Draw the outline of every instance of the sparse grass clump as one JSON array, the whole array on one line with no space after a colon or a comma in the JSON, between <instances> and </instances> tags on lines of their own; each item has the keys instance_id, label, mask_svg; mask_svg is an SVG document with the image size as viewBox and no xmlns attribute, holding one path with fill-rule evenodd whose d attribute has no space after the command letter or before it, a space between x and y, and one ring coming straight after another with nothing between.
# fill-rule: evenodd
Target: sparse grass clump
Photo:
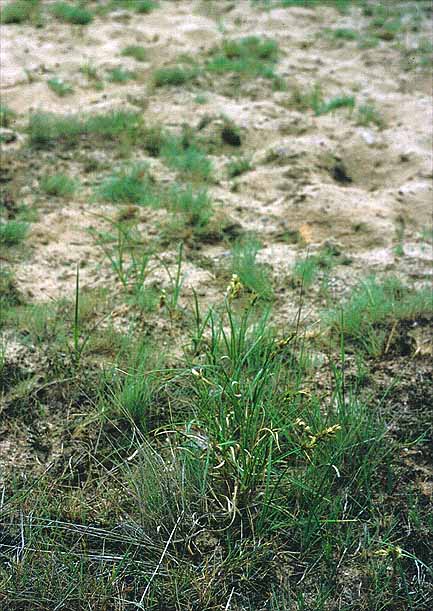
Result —
<instances>
[{"instance_id":1,"label":"sparse grass clump","mask_svg":"<svg viewBox=\"0 0 433 611\"><path fill-rule=\"evenodd\" d=\"M53 175L48 175L42 178L40 185L42 190L48 195L64 198L71 197L75 192L77 188L77 182L64 174L57 174Z\"/></svg>"},{"instance_id":2,"label":"sparse grass clump","mask_svg":"<svg viewBox=\"0 0 433 611\"><path fill-rule=\"evenodd\" d=\"M28 223L23 222L14 220L9 220L7 221L0 221L0 244L7 247L15 246L21 243L25 239L28 232Z\"/></svg>"},{"instance_id":3,"label":"sparse grass clump","mask_svg":"<svg viewBox=\"0 0 433 611\"><path fill-rule=\"evenodd\" d=\"M0 105L0 127L3 127L8 128L16 117L16 113L9 108L8 106L1 104Z\"/></svg>"},{"instance_id":4,"label":"sparse grass clump","mask_svg":"<svg viewBox=\"0 0 433 611\"><path fill-rule=\"evenodd\" d=\"M102 78L100 78L97 68L90 63L87 63L80 67L80 72L85 75L89 82L93 84L93 87L97 90L101 90L104 88L104 84Z\"/></svg>"},{"instance_id":5,"label":"sparse grass clump","mask_svg":"<svg viewBox=\"0 0 433 611\"><path fill-rule=\"evenodd\" d=\"M185 188L173 187L169 195L169 209L180 216L186 224L195 228L200 229L207 226L213 214L213 209L212 202L206 190L204 189L194 192L191 186Z\"/></svg>"},{"instance_id":6,"label":"sparse grass clump","mask_svg":"<svg viewBox=\"0 0 433 611\"><path fill-rule=\"evenodd\" d=\"M358 107L357 118L357 124L363 126L367 126L373 124L380 128L384 128L384 121L380 113L377 109L373 104L365 104Z\"/></svg>"},{"instance_id":7,"label":"sparse grass clump","mask_svg":"<svg viewBox=\"0 0 433 611\"><path fill-rule=\"evenodd\" d=\"M211 160L193 143L183 142L182 138L178 138L174 136L170 137L167 136L164 143L161 148L160 154L168 166L179 171L181 175L190 180L203 181L211 181L213 173L213 168Z\"/></svg>"},{"instance_id":8,"label":"sparse grass clump","mask_svg":"<svg viewBox=\"0 0 433 611\"><path fill-rule=\"evenodd\" d=\"M292 104L299 109L312 109L317 117L341 108L347 108L351 110L355 107L356 101L354 96L341 95L325 100L320 86L316 84L310 91L304 93L300 90L295 90L292 96Z\"/></svg>"},{"instance_id":9,"label":"sparse grass clump","mask_svg":"<svg viewBox=\"0 0 433 611\"><path fill-rule=\"evenodd\" d=\"M410 290L398 279L390 276L381 282L374 277L370 277L353 290L349 297L340 308L334 310L325 317L326 322L343 334L347 342L354 346L358 346L372 356L377 356L381 354L389 336L389 331L383 325L406 319L413 319L420 316L433 315L433 300L431 288L416 290Z\"/></svg>"},{"instance_id":10,"label":"sparse grass clump","mask_svg":"<svg viewBox=\"0 0 433 611\"><path fill-rule=\"evenodd\" d=\"M60 115L40 112L31 114L28 129L30 145L37 147L45 147L59 141L69 145L78 143L80 137L86 136L99 137L107 140L111 140L127 136L132 138L136 135L141 123L141 118L139 113L128 111L113 111L106 113L92 116L72 115Z\"/></svg>"},{"instance_id":11,"label":"sparse grass clump","mask_svg":"<svg viewBox=\"0 0 433 611\"><path fill-rule=\"evenodd\" d=\"M158 8L159 4L157 1L153 0L136 0L135 3L135 9L137 13L149 14L150 13L157 8Z\"/></svg>"},{"instance_id":12,"label":"sparse grass clump","mask_svg":"<svg viewBox=\"0 0 433 611\"><path fill-rule=\"evenodd\" d=\"M120 8L134 11L140 14L149 14L159 6L159 3L155 0L112 0L111 5L109 5L112 9L116 9Z\"/></svg>"},{"instance_id":13,"label":"sparse grass clump","mask_svg":"<svg viewBox=\"0 0 433 611\"><path fill-rule=\"evenodd\" d=\"M228 163L227 167L228 177L233 178L239 176L251 170L252 166L250 159L243 157L235 157Z\"/></svg>"},{"instance_id":14,"label":"sparse grass clump","mask_svg":"<svg viewBox=\"0 0 433 611\"><path fill-rule=\"evenodd\" d=\"M15 24L22 23L30 19L33 15L39 4L39 0L18 0L5 5L0 12L0 23L5 24Z\"/></svg>"},{"instance_id":15,"label":"sparse grass clump","mask_svg":"<svg viewBox=\"0 0 433 611\"><path fill-rule=\"evenodd\" d=\"M316 253L307 255L307 256L296 261L293 271L293 279L297 285L301 285L307 288L312 285L317 276L320 271L328 271L338 263L342 262L345 263L347 259L339 259L341 253L334 251L331 247L325 248Z\"/></svg>"},{"instance_id":16,"label":"sparse grass clump","mask_svg":"<svg viewBox=\"0 0 433 611\"><path fill-rule=\"evenodd\" d=\"M271 299L273 296L273 290L269 275L269 271L265 265L257 262L256 258L258 253L262 247L260 242L255 237L247 237L237 241L233 247L231 255L231 270L239 279L242 286L263 299Z\"/></svg>"},{"instance_id":17,"label":"sparse grass clump","mask_svg":"<svg viewBox=\"0 0 433 611\"><path fill-rule=\"evenodd\" d=\"M176 86L183 85L196 79L198 75L198 69L193 67L184 67L180 65L170 67L160 68L154 71L153 76L153 80L155 87L172 86Z\"/></svg>"},{"instance_id":18,"label":"sparse grass clump","mask_svg":"<svg viewBox=\"0 0 433 611\"><path fill-rule=\"evenodd\" d=\"M216 49L212 52L211 57L206 64L206 68L209 72L220 73L229 73L231 72L250 77L261 77L273 79L277 77L274 71L274 66L278 59L279 51L277 43L273 40L260 38L256 36L251 36L237 40L226 40L219 49Z\"/></svg>"},{"instance_id":19,"label":"sparse grass clump","mask_svg":"<svg viewBox=\"0 0 433 611\"><path fill-rule=\"evenodd\" d=\"M112 176L104 181L97 191L98 196L103 200L115 203L126 203L153 206L157 206L160 200L155 185L151 180L148 173L147 166L143 165L137 165L131 168L127 168L116 173Z\"/></svg>"},{"instance_id":20,"label":"sparse grass clump","mask_svg":"<svg viewBox=\"0 0 433 611\"><path fill-rule=\"evenodd\" d=\"M47 83L49 88L60 97L64 97L64 96L72 94L74 90L73 89L72 85L64 81L61 78L55 77L48 80Z\"/></svg>"},{"instance_id":21,"label":"sparse grass clump","mask_svg":"<svg viewBox=\"0 0 433 611\"><path fill-rule=\"evenodd\" d=\"M126 70L120 66L115 68L114 68L108 72L108 81L115 83L125 83L131 80L136 79L136 73L132 71Z\"/></svg>"},{"instance_id":22,"label":"sparse grass clump","mask_svg":"<svg viewBox=\"0 0 433 611\"><path fill-rule=\"evenodd\" d=\"M55 2L51 9L52 12L55 17L60 20L68 23L80 25L86 25L93 20L93 16L91 12L81 6L70 4L66 2Z\"/></svg>"},{"instance_id":23,"label":"sparse grass clump","mask_svg":"<svg viewBox=\"0 0 433 611\"><path fill-rule=\"evenodd\" d=\"M146 50L143 46L137 45L128 45L122 52L122 56L133 57L137 61L141 62L145 62L147 58Z\"/></svg>"}]
</instances>

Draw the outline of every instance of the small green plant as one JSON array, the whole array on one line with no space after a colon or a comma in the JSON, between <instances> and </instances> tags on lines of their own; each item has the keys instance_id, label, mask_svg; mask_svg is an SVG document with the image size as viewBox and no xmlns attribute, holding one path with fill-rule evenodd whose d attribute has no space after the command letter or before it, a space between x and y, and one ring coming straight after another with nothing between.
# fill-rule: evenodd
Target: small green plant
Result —
<instances>
[{"instance_id":1,"label":"small green plant","mask_svg":"<svg viewBox=\"0 0 433 611\"><path fill-rule=\"evenodd\" d=\"M144 282L149 270L148 268L151 254L147 250L143 248L142 239L137 230L129 224L125 222L113 222L113 227L115 232L108 242L104 237L97 233L94 234L96 242L110 262L113 270L121 283L131 296L134 302L137 299L143 299L145 289Z\"/></svg>"},{"instance_id":2,"label":"small green plant","mask_svg":"<svg viewBox=\"0 0 433 611\"><path fill-rule=\"evenodd\" d=\"M261 38L256 36L251 36L237 40L228 40L224 41L221 47L212 51L211 57L206 64L206 68L209 72L220 73L235 73L252 78L258 76L270 79L277 78L273 68L278 59L279 52L278 45L274 40Z\"/></svg>"},{"instance_id":3,"label":"small green plant","mask_svg":"<svg viewBox=\"0 0 433 611\"><path fill-rule=\"evenodd\" d=\"M133 57L137 61L141 62L145 62L147 58L146 50L143 46L137 45L128 45L122 52L122 56Z\"/></svg>"},{"instance_id":4,"label":"small green plant","mask_svg":"<svg viewBox=\"0 0 433 611\"><path fill-rule=\"evenodd\" d=\"M120 66L108 71L108 81L116 83L125 83L131 80L136 79L136 73L132 71L126 70Z\"/></svg>"},{"instance_id":5,"label":"small green plant","mask_svg":"<svg viewBox=\"0 0 433 611\"><path fill-rule=\"evenodd\" d=\"M143 205L148 206L158 206L160 201L158 189L149 176L147 166L139 164L130 168L126 168L119 171L104 181L97 191L97 195L103 200L115 203L126 203Z\"/></svg>"},{"instance_id":6,"label":"small green plant","mask_svg":"<svg viewBox=\"0 0 433 611\"><path fill-rule=\"evenodd\" d=\"M64 22L80 25L86 25L92 21L93 17L92 13L83 7L70 4L66 2L55 2L51 8L53 15L58 19Z\"/></svg>"},{"instance_id":7,"label":"small green plant","mask_svg":"<svg viewBox=\"0 0 433 611\"><path fill-rule=\"evenodd\" d=\"M341 307L324 315L325 322L338 332L343 334L346 341L353 345L358 346L372 356L379 356L384 349L389 336L385 324L404 319L411 319L420 316L433 314L433 303L430 288L415 290L409 290L397 277L389 277L380 282L374 277L370 277L355 288Z\"/></svg>"},{"instance_id":8,"label":"small green plant","mask_svg":"<svg viewBox=\"0 0 433 611\"><path fill-rule=\"evenodd\" d=\"M365 104L360 106L359 107L357 113L357 124L363 126L367 126L373 124L380 128L384 128L384 121L380 113L377 109L373 104Z\"/></svg>"},{"instance_id":9,"label":"small green plant","mask_svg":"<svg viewBox=\"0 0 433 611\"><path fill-rule=\"evenodd\" d=\"M161 263L166 271L169 278L169 282L170 286L168 291L164 290L163 291L160 297L160 307L165 307L169 314L171 320L178 318L179 312L179 301L183 284L185 278L182 273L183 255L184 246L183 242L180 241L176 258L176 264L175 273L174 276L167 264L161 259Z\"/></svg>"},{"instance_id":10,"label":"small green plant","mask_svg":"<svg viewBox=\"0 0 433 611\"><path fill-rule=\"evenodd\" d=\"M197 68L193 67L184 67L180 65L172 66L173 67L160 68L154 71L153 76L153 80L155 87L172 86L184 85L185 84L196 80L199 72Z\"/></svg>"},{"instance_id":11,"label":"small green plant","mask_svg":"<svg viewBox=\"0 0 433 611\"><path fill-rule=\"evenodd\" d=\"M107 140L117 140L122 137L134 138L138 133L141 123L140 113L119 110L92 116L70 115L59 115L51 113L37 112L30 115L28 129L30 144L36 147L46 147L57 142L64 142L70 145L78 143L81 136L90 136L97 137Z\"/></svg>"},{"instance_id":12,"label":"small green plant","mask_svg":"<svg viewBox=\"0 0 433 611\"><path fill-rule=\"evenodd\" d=\"M358 36L358 32L352 29L348 28L335 28L337 29L330 30L329 33L334 39L339 40L344 40L348 41L357 40Z\"/></svg>"},{"instance_id":13,"label":"small green plant","mask_svg":"<svg viewBox=\"0 0 433 611\"><path fill-rule=\"evenodd\" d=\"M314 254L310 254L303 258L297 260L293 270L293 278L296 284L306 287L311 286L316 278L320 270L328 271L339 262L337 258L338 256L332 249L324 248L324 249Z\"/></svg>"},{"instance_id":14,"label":"small green plant","mask_svg":"<svg viewBox=\"0 0 433 611\"><path fill-rule=\"evenodd\" d=\"M311 108L314 112L316 116L322 115L344 107L353 110L356 102L354 96L339 95L325 101L320 85L316 84L309 92L304 93L299 90L293 92L291 101L294 106L300 109L306 109Z\"/></svg>"},{"instance_id":15,"label":"small green plant","mask_svg":"<svg viewBox=\"0 0 433 611\"><path fill-rule=\"evenodd\" d=\"M169 209L180 216L186 224L197 229L201 229L207 226L213 214L213 209L212 202L206 190L202 189L195 193L190 185L185 189L177 187L173 187L169 194Z\"/></svg>"},{"instance_id":16,"label":"small green plant","mask_svg":"<svg viewBox=\"0 0 433 611\"><path fill-rule=\"evenodd\" d=\"M0 23L5 24L16 24L25 22L34 16L39 4L39 0L16 0L18 1L7 4L1 9L0 16Z\"/></svg>"},{"instance_id":17,"label":"small green plant","mask_svg":"<svg viewBox=\"0 0 433 611\"><path fill-rule=\"evenodd\" d=\"M64 96L72 94L74 90L73 89L72 85L64 81L60 77L55 77L48 80L47 83L49 88L60 97L64 97Z\"/></svg>"},{"instance_id":18,"label":"small green plant","mask_svg":"<svg viewBox=\"0 0 433 611\"><path fill-rule=\"evenodd\" d=\"M86 63L80 67L80 72L85 75L88 81L92 83L94 88L101 91L104 87L103 81L100 77L98 71L96 67L90 63Z\"/></svg>"},{"instance_id":19,"label":"small green plant","mask_svg":"<svg viewBox=\"0 0 433 611\"><path fill-rule=\"evenodd\" d=\"M64 174L56 174L54 175L47 175L42 178L40 184L42 190L48 195L65 198L71 197L75 192L77 188L77 181Z\"/></svg>"},{"instance_id":20,"label":"small green plant","mask_svg":"<svg viewBox=\"0 0 433 611\"><path fill-rule=\"evenodd\" d=\"M341 108L349 108L351 111L355 106L355 96L336 96L324 102L317 110L315 113L319 115L328 113Z\"/></svg>"},{"instance_id":21,"label":"small green plant","mask_svg":"<svg viewBox=\"0 0 433 611\"><path fill-rule=\"evenodd\" d=\"M157 2L153 0L136 0L135 3L135 8L136 12L141 13L148 14L158 7L159 6L158 2Z\"/></svg>"},{"instance_id":22,"label":"small green plant","mask_svg":"<svg viewBox=\"0 0 433 611\"><path fill-rule=\"evenodd\" d=\"M112 10L116 10L120 8L126 10L130 10L136 12L140 14L147 14L151 13L154 9L158 8L159 4L156 0L111 0L108 5L104 7L100 7L104 14L108 11Z\"/></svg>"},{"instance_id":23,"label":"small green plant","mask_svg":"<svg viewBox=\"0 0 433 611\"><path fill-rule=\"evenodd\" d=\"M208 101L208 100L207 96L203 94L200 94L195 97L194 101L196 104L203 105L207 103Z\"/></svg>"},{"instance_id":24,"label":"small green plant","mask_svg":"<svg viewBox=\"0 0 433 611\"><path fill-rule=\"evenodd\" d=\"M213 175L213 168L211 160L192 142L184 142L182 138L166 136L160 151L162 157L169 167L178 170L186 179L206 182L211 180Z\"/></svg>"},{"instance_id":25,"label":"small green plant","mask_svg":"<svg viewBox=\"0 0 433 611\"><path fill-rule=\"evenodd\" d=\"M232 248L231 259L231 271L235 276L239 278L241 285L259 297L268 300L273 298L273 290L268 270L264 264L258 263L256 259L258 253L262 247L260 242L255 237L247 237L237 241Z\"/></svg>"},{"instance_id":26,"label":"small green plant","mask_svg":"<svg viewBox=\"0 0 433 611\"><path fill-rule=\"evenodd\" d=\"M250 159L245 157L235 157L228 163L227 167L228 177L233 178L239 176L251 170L252 166Z\"/></svg>"},{"instance_id":27,"label":"small green plant","mask_svg":"<svg viewBox=\"0 0 433 611\"><path fill-rule=\"evenodd\" d=\"M0 127L6 127L4 128L10 127L12 123L16 117L16 113L7 106L5 105L0 104Z\"/></svg>"},{"instance_id":28,"label":"small green plant","mask_svg":"<svg viewBox=\"0 0 433 611\"><path fill-rule=\"evenodd\" d=\"M8 247L15 246L19 244L25 239L28 232L28 223L12 220L8 221L0 221L0 244Z\"/></svg>"},{"instance_id":29,"label":"small green plant","mask_svg":"<svg viewBox=\"0 0 433 611\"><path fill-rule=\"evenodd\" d=\"M358 47L361 49L367 49L374 48L378 46L380 42L380 40L377 36L373 35L364 35L359 37Z\"/></svg>"}]
</instances>

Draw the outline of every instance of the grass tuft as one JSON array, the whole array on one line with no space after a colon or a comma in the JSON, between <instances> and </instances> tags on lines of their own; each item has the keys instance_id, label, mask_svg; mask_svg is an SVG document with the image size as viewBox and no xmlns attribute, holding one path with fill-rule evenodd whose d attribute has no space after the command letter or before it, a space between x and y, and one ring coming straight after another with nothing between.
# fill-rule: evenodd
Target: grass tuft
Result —
<instances>
[{"instance_id":1,"label":"grass tuft","mask_svg":"<svg viewBox=\"0 0 433 611\"><path fill-rule=\"evenodd\" d=\"M71 197L75 192L77 188L77 182L64 174L57 174L53 175L48 175L42 178L40 185L42 190L48 195L66 198Z\"/></svg>"},{"instance_id":2,"label":"grass tuft","mask_svg":"<svg viewBox=\"0 0 433 611\"><path fill-rule=\"evenodd\" d=\"M153 76L153 80L155 87L172 86L178 86L196 80L198 72L197 68L185 67L179 65L171 67L161 68L154 71Z\"/></svg>"},{"instance_id":3,"label":"grass tuft","mask_svg":"<svg viewBox=\"0 0 433 611\"><path fill-rule=\"evenodd\" d=\"M157 206L160 202L157 191L148 174L147 166L143 165L137 165L132 168L122 170L104 181L97 191L99 197L103 200L115 203L123 203L136 204L148 206Z\"/></svg>"},{"instance_id":4,"label":"grass tuft","mask_svg":"<svg viewBox=\"0 0 433 611\"><path fill-rule=\"evenodd\" d=\"M251 170L252 166L250 159L243 157L235 157L229 161L227 167L228 177L233 178L239 176Z\"/></svg>"},{"instance_id":5,"label":"grass tuft","mask_svg":"<svg viewBox=\"0 0 433 611\"><path fill-rule=\"evenodd\" d=\"M16 113L9 108L8 106L1 104L0 105L0 127L4 127L6 128L10 127L10 126L16 117Z\"/></svg>"},{"instance_id":6,"label":"grass tuft","mask_svg":"<svg viewBox=\"0 0 433 611\"><path fill-rule=\"evenodd\" d=\"M91 116L71 115L59 115L51 113L40 112L31 114L28 127L30 145L37 147L45 147L58 142L63 142L71 145L77 143L82 136L98 137L108 140L113 140L124 135L134 137L141 123L140 113L119 110Z\"/></svg>"},{"instance_id":7,"label":"grass tuft","mask_svg":"<svg viewBox=\"0 0 433 611\"><path fill-rule=\"evenodd\" d=\"M49 88L60 97L64 97L64 96L72 94L74 90L73 89L72 85L63 81L60 77L55 77L48 80L47 83Z\"/></svg>"},{"instance_id":8,"label":"grass tuft","mask_svg":"<svg viewBox=\"0 0 433 611\"><path fill-rule=\"evenodd\" d=\"M239 279L242 285L250 291L260 297L267 300L273 298L273 290L268 271L265 265L257 262L257 255L261 248L261 244L255 237L248 237L239 240L234 244L231 255L231 270Z\"/></svg>"},{"instance_id":9,"label":"grass tuft","mask_svg":"<svg viewBox=\"0 0 433 611\"><path fill-rule=\"evenodd\" d=\"M108 71L108 81L115 83L125 83L131 80L136 79L136 73L132 71L127 70L120 66Z\"/></svg>"},{"instance_id":10,"label":"grass tuft","mask_svg":"<svg viewBox=\"0 0 433 611\"><path fill-rule=\"evenodd\" d=\"M357 114L357 124L363 126L367 126L373 124L380 128L384 128L384 122L383 118L380 113L374 105L370 104L366 104L359 106Z\"/></svg>"},{"instance_id":11,"label":"grass tuft","mask_svg":"<svg viewBox=\"0 0 433 611\"><path fill-rule=\"evenodd\" d=\"M39 0L16 0L18 1L7 4L1 9L0 16L0 23L5 24L17 24L22 23L30 19L33 15L39 4Z\"/></svg>"},{"instance_id":12,"label":"grass tuft","mask_svg":"<svg viewBox=\"0 0 433 611\"><path fill-rule=\"evenodd\" d=\"M170 209L174 212L180 215L186 224L195 228L200 229L207 226L213 214L213 209L211 200L206 190L202 189L195 193L190 185L185 189L174 187L170 193Z\"/></svg>"},{"instance_id":13,"label":"grass tuft","mask_svg":"<svg viewBox=\"0 0 433 611\"><path fill-rule=\"evenodd\" d=\"M353 346L357 346L372 356L377 356L383 353L389 333L381 325L399 320L412 319L425 315L431 316L433 312L433 303L431 290L427 288L414 291L409 290L397 277L389 277L381 282L374 277L371 277L354 289L344 304L339 308L332 311L325 317L325 321L334 329L343 334L346 341Z\"/></svg>"},{"instance_id":14,"label":"grass tuft","mask_svg":"<svg viewBox=\"0 0 433 611\"><path fill-rule=\"evenodd\" d=\"M141 62L145 62L147 58L146 50L143 46L137 45L130 45L124 48L122 52L122 56L133 57L137 61Z\"/></svg>"},{"instance_id":15,"label":"grass tuft","mask_svg":"<svg viewBox=\"0 0 433 611\"><path fill-rule=\"evenodd\" d=\"M53 15L58 19L64 22L79 25L86 25L93 21L93 17L92 13L83 7L70 4L66 2L55 2L51 8Z\"/></svg>"},{"instance_id":16,"label":"grass tuft","mask_svg":"<svg viewBox=\"0 0 433 611\"><path fill-rule=\"evenodd\" d=\"M8 247L15 246L23 242L27 235L28 231L28 223L12 220L8 221L0 221L0 244Z\"/></svg>"},{"instance_id":17,"label":"grass tuft","mask_svg":"<svg viewBox=\"0 0 433 611\"><path fill-rule=\"evenodd\" d=\"M274 66L278 59L279 53L278 45L275 41L254 36L250 36L237 40L226 40L219 49L214 49L209 60L206 64L206 68L209 72L218 73L235 73L249 77L262 77L272 79L276 78L274 71Z\"/></svg>"}]
</instances>

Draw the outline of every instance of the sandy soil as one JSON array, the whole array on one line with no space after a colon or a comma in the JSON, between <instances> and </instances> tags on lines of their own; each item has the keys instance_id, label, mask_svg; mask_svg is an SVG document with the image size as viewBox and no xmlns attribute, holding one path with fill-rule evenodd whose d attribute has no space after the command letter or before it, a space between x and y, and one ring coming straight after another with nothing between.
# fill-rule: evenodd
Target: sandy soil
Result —
<instances>
[{"instance_id":1,"label":"sandy soil","mask_svg":"<svg viewBox=\"0 0 433 611\"><path fill-rule=\"evenodd\" d=\"M285 230L299 230L311 252L326 240L337 242L354 264L336 272L344 285L366 271L390 270L425 280L431 273L429 250L420 238L420 232L430 226L432 194L431 177L432 114L429 73L416 70L402 72L400 51L384 40L378 48L366 50L349 41L342 47L325 39L323 29L333 27L362 28L365 19L357 9L343 16L330 7L257 10L246 0L237 3L163 2L160 9L148 15L132 15L121 11L113 12L82 28L50 21L49 26L38 30L29 25L1 26L2 101L19 113L19 125L33 109L57 112L94 111L140 101L146 119L176 127L185 123L196 126L205 114L223 114L237 122L244 131L243 151L251 155L256 169L239 178L236 194L222 171L224 157L215 163L221 169L217 184L211 189L217 204L246 230L257 232L265 245L259 257L271 266L276 278L288 277L301 248L281 241ZM32 255L17 267L18 287L31 298L41 300L71 295L74 289L75 265L84 261L83 283L92 286L109 280L109 272L101 274L101 256L85 229L95 226L95 206L89 202L90 190L85 185L78 198L62 207L58 201L44 201L39 220L32 228ZM175 87L154 91L149 87L150 71L187 53L197 57L227 36L236 37L255 34L277 39L283 53L277 72L289 83L288 91L272 92L263 82L248 82L236 98L221 84L211 87L204 105L194 103L197 92ZM358 103L372 99L385 118L385 129L358 126L345 109L316 118L311 111L300 112L289 107L292 86L307 89L320 82L328 98L337 94L355 95ZM90 60L101 72L119 65L139 71L139 80L125 85L108 84L102 92L91 90L78 68ZM23 202L32 202L37 181L24 163L20 166L19 195ZM73 84L75 93L61 99L45 85L50 75L59 75ZM119 56L122 49L133 42L148 48L149 61L139 66L133 59ZM405 224L404 256L393 255L397 222ZM331 174L336 163L342 164L351 183L339 183ZM214 259L224 255L223 247L202 245L201 253ZM195 288L208 276L196 269ZM11 149L21 145L13 144L5 149L6 163ZM194 285L190 269L188 286Z\"/></svg>"}]
</instances>

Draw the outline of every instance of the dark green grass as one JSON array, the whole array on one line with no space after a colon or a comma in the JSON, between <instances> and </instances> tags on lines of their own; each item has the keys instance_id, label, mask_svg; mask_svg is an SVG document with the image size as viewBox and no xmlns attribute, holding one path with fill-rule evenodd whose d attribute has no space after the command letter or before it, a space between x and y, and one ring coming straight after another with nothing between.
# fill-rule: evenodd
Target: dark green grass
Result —
<instances>
[{"instance_id":1,"label":"dark green grass","mask_svg":"<svg viewBox=\"0 0 433 611\"><path fill-rule=\"evenodd\" d=\"M256 259L261 247L260 241L253 237L248 237L242 239L235 243L232 250L231 267L231 272L237 276L244 287L254 294L266 300L272 299L273 295L273 290L269 275L269 272L265 265L258 263Z\"/></svg>"},{"instance_id":2,"label":"dark green grass","mask_svg":"<svg viewBox=\"0 0 433 611\"><path fill-rule=\"evenodd\" d=\"M387 278L381 282L375 278L371 277L354 289L348 298L341 306L325 316L325 322L342 334L349 345L364 351L371 356L380 356L385 349L390 336L389 323L404 320L412 320L420 317L433 315L433 295L431 289L427 287L419 290L410 290L398 279L394 277Z\"/></svg>"},{"instance_id":3,"label":"dark green grass","mask_svg":"<svg viewBox=\"0 0 433 611\"><path fill-rule=\"evenodd\" d=\"M50 195L65 198L71 197L75 192L77 188L77 181L64 174L54 174L52 175L47 175L43 177L40 183L41 189L48 195Z\"/></svg>"},{"instance_id":4,"label":"dark green grass","mask_svg":"<svg viewBox=\"0 0 433 611\"><path fill-rule=\"evenodd\" d=\"M327 99L324 98L323 92L320 86L316 84L313 88L305 92L299 89L295 90L292 94L291 102L296 108L303 109L312 109L317 117L318 116L329 113L342 108L347 108L351 111L355 108L356 100L354 96L345 95L343 94Z\"/></svg>"},{"instance_id":5,"label":"dark green grass","mask_svg":"<svg viewBox=\"0 0 433 611\"><path fill-rule=\"evenodd\" d=\"M25 240L29 229L28 223L12 220L7 221L0 221L0 245L9 247L18 245Z\"/></svg>"},{"instance_id":6,"label":"dark green grass","mask_svg":"<svg viewBox=\"0 0 433 611\"><path fill-rule=\"evenodd\" d=\"M64 2L55 2L50 8L54 16L61 21L77 25L86 25L93 21L93 14L88 10L81 6Z\"/></svg>"},{"instance_id":7,"label":"dark green grass","mask_svg":"<svg viewBox=\"0 0 433 611\"><path fill-rule=\"evenodd\" d=\"M213 215L213 209L212 200L205 189L201 189L196 191L190 186L185 188L181 187L173 187L169 193L169 209L179 216L182 222L198 230L205 228L208 224Z\"/></svg>"},{"instance_id":8,"label":"dark green grass","mask_svg":"<svg viewBox=\"0 0 433 611\"><path fill-rule=\"evenodd\" d=\"M60 97L64 97L64 96L72 94L74 90L72 86L68 83L57 77L55 77L48 80L47 84L50 89Z\"/></svg>"},{"instance_id":9,"label":"dark green grass","mask_svg":"<svg viewBox=\"0 0 433 611\"><path fill-rule=\"evenodd\" d=\"M44 147L59 143L74 145L78 143L81 137L98 137L104 140L115 140L123 136L128 136L132 138L136 135L141 124L140 113L119 110L97 115L86 116L78 115L58 115L51 113L40 112L31 114L28 127L29 141L33 147Z\"/></svg>"},{"instance_id":10,"label":"dark green grass","mask_svg":"<svg viewBox=\"0 0 433 611\"><path fill-rule=\"evenodd\" d=\"M243 157L236 157L231 159L227 165L227 172L229 177L232 178L239 176L251 170L253 166L252 165L250 159Z\"/></svg>"},{"instance_id":11,"label":"dark green grass","mask_svg":"<svg viewBox=\"0 0 433 611\"><path fill-rule=\"evenodd\" d=\"M174 86L179 86L196 80L199 73L198 68L179 65L160 68L154 71L153 80L155 87Z\"/></svg>"},{"instance_id":12,"label":"dark green grass","mask_svg":"<svg viewBox=\"0 0 433 611\"><path fill-rule=\"evenodd\" d=\"M0 127L4 127L7 128L11 126L13 122L16 117L16 113L10 109L7 105L1 104L0 105Z\"/></svg>"},{"instance_id":13,"label":"dark green grass","mask_svg":"<svg viewBox=\"0 0 433 611\"><path fill-rule=\"evenodd\" d=\"M114 68L108 72L108 79L110 82L122 84L137 78L137 76L135 72L127 70L120 66L115 68Z\"/></svg>"},{"instance_id":14,"label":"dark green grass","mask_svg":"<svg viewBox=\"0 0 433 611\"><path fill-rule=\"evenodd\" d=\"M166 136L160 151L161 156L169 167L178 171L184 179L207 182L213 179L213 166L211 161L203 151L192 142L185 142L182 137Z\"/></svg>"},{"instance_id":15,"label":"dark green grass","mask_svg":"<svg viewBox=\"0 0 433 611\"><path fill-rule=\"evenodd\" d=\"M262 77L272 79L276 78L274 68L279 56L278 44L274 41L270 39L263 39L256 36L251 36L237 40L225 40L220 48L214 50L211 55L205 66L206 70L212 73L220 74L233 72L251 78L258 77Z\"/></svg>"},{"instance_id":16,"label":"dark green grass","mask_svg":"<svg viewBox=\"0 0 433 611\"><path fill-rule=\"evenodd\" d=\"M111 0L111 4L107 5L110 10L117 9L121 9L130 10L135 12L139 14L150 14L154 10L159 7L159 3L154 0Z\"/></svg>"},{"instance_id":17,"label":"dark green grass","mask_svg":"<svg viewBox=\"0 0 433 611\"><path fill-rule=\"evenodd\" d=\"M163 205L159 192L155 185L150 179L146 165L137 165L131 168L120 171L104 181L97 191L97 195L103 200L115 203L126 203L160 207Z\"/></svg>"},{"instance_id":18,"label":"dark green grass","mask_svg":"<svg viewBox=\"0 0 433 611\"><path fill-rule=\"evenodd\" d=\"M39 7L40 0L18 0L15 2L11 2L3 6L3 7L0 13L0 23L5 24L19 24L29 20L36 15Z\"/></svg>"},{"instance_id":19,"label":"dark green grass","mask_svg":"<svg viewBox=\"0 0 433 611\"><path fill-rule=\"evenodd\" d=\"M122 52L122 56L132 57L137 61L141 62L145 62L147 59L147 54L146 50L143 46L137 45L130 45L125 47Z\"/></svg>"}]
</instances>

